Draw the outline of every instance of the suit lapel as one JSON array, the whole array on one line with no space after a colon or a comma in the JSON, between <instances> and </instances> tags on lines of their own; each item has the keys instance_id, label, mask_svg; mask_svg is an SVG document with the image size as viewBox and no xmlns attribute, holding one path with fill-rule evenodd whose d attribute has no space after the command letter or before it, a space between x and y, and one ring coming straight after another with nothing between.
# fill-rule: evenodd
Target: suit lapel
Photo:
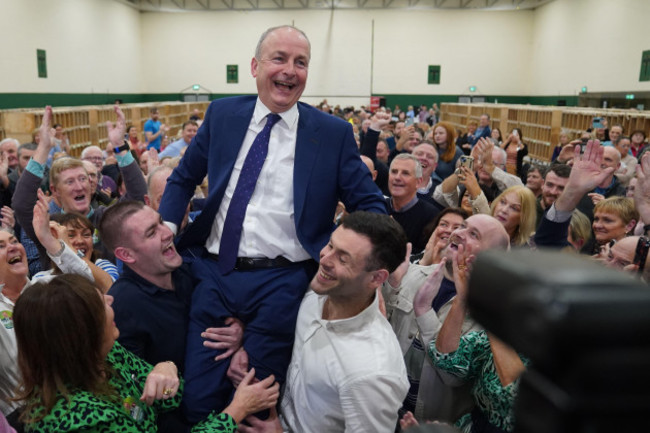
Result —
<instances>
[{"instance_id":1,"label":"suit lapel","mask_svg":"<svg viewBox=\"0 0 650 433\"><path fill-rule=\"evenodd\" d=\"M254 110L256 98L243 103L236 104L231 115L227 115L222 119L216 119L218 126L210 132L216 136L211 138L208 167L210 182L210 190L206 206L197 218L191 228L179 243L179 248L191 245L204 245L209 235L239 152L248 128Z\"/></svg>"},{"instance_id":2,"label":"suit lapel","mask_svg":"<svg viewBox=\"0 0 650 433\"><path fill-rule=\"evenodd\" d=\"M298 103L299 115L294 165L294 178L293 182L294 194L295 223L297 227L303 211L308 189L310 177L313 170L320 151L321 145L319 129L319 125L315 122L308 109L304 107L302 103Z\"/></svg>"}]
</instances>

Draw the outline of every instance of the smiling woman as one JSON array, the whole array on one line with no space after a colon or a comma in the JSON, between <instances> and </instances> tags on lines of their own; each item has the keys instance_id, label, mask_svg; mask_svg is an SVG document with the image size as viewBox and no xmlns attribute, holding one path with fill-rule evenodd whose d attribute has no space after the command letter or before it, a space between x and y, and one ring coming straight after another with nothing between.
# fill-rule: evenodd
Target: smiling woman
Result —
<instances>
[{"instance_id":1,"label":"smiling woman","mask_svg":"<svg viewBox=\"0 0 650 433\"><path fill-rule=\"evenodd\" d=\"M518 185L508 188L493 201L491 207L491 213L505 228L510 238L512 246L522 246L528 244L531 237L534 233L535 229L536 215L536 204L534 194L525 186Z\"/></svg>"},{"instance_id":2,"label":"smiling woman","mask_svg":"<svg viewBox=\"0 0 650 433\"><path fill-rule=\"evenodd\" d=\"M617 241L628 235L635 226L639 218L639 214L634 205L634 201L629 198L616 196L602 200L595 205L594 210L594 218L592 226L596 243L596 251L603 245L613 240Z\"/></svg>"},{"instance_id":3,"label":"smiling woman","mask_svg":"<svg viewBox=\"0 0 650 433\"><path fill-rule=\"evenodd\" d=\"M162 362L152 366L125 349L115 341L119 334L113 320L112 297L101 294L87 279L73 275L62 275L45 284L40 282L25 292L16 305L14 317L18 352L18 362L24 381L20 396L27 403L22 418L28 425L28 430L36 432L67 431L106 431L127 433L156 432L157 412L179 407L182 387L176 366L170 362ZM236 424L249 414L275 405L279 394L279 384L272 385L273 376L250 386L254 373L252 369L239 386L231 404L220 413L213 411L205 420L194 427L191 432L235 432Z\"/></svg>"}]
</instances>

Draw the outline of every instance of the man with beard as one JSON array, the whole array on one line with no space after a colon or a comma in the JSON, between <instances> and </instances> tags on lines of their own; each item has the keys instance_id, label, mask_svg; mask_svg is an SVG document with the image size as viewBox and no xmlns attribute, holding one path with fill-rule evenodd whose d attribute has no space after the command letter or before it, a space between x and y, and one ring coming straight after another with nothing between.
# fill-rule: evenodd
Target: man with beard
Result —
<instances>
[{"instance_id":1,"label":"man with beard","mask_svg":"<svg viewBox=\"0 0 650 433\"><path fill-rule=\"evenodd\" d=\"M544 213L557 199L563 191L568 181L571 170L570 166L563 164L555 164L550 167L545 176L541 189L541 195L537 197L536 204L537 218L536 227L539 227Z\"/></svg>"}]
</instances>

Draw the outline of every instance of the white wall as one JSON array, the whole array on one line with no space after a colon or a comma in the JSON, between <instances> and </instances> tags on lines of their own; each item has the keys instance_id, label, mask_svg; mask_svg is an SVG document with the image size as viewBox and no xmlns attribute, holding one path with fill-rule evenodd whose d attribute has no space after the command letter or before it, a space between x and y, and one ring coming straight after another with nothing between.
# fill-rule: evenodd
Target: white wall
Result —
<instances>
[{"instance_id":1,"label":"white wall","mask_svg":"<svg viewBox=\"0 0 650 433\"><path fill-rule=\"evenodd\" d=\"M269 26L291 23L306 31L311 41L313 55L308 83L303 100L316 103L326 97L332 103L367 105L369 94L468 94L468 86L476 85L479 94L502 95L574 95L584 84L592 91L650 90L650 83L638 81L641 51L650 47L645 23L650 15L650 0L556 0L533 11L413 10L315 10L179 13L140 13L129 7L111 0L2 0L0 6L5 41L0 52L0 92L69 93L175 93L197 82L215 93L255 93L255 85L250 73L250 62L259 34ZM36 48L47 49L48 79L37 79ZM428 64L442 65L441 85L426 84ZM239 64L239 84L226 84L226 64Z\"/></svg>"},{"instance_id":2,"label":"white wall","mask_svg":"<svg viewBox=\"0 0 650 433\"><path fill-rule=\"evenodd\" d=\"M139 13L134 9L113 1L99 0L1 0L0 7L3 40L0 55L0 92L61 93L140 93L140 52L141 46ZM36 49L45 49L47 60L47 78L38 78L36 55Z\"/></svg>"},{"instance_id":3,"label":"white wall","mask_svg":"<svg viewBox=\"0 0 650 433\"><path fill-rule=\"evenodd\" d=\"M557 0L541 7L535 12L532 33L534 44L531 80L535 85L531 90L532 95L577 94L585 84L590 92L650 90L650 82L639 82L642 50L650 50L650 35L647 30L650 17L650 0Z\"/></svg>"},{"instance_id":4,"label":"white wall","mask_svg":"<svg viewBox=\"0 0 650 433\"><path fill-rule=\"evenodd\" d=\"M157 70L144 80L144 92L158 93L180 90L197 82L216 93L256 92L249 65L258 37L267 27L283 24L293 24L306 31L313 46L308 84L304 94L307 99L321 99L327 95L333 100L336 96L361 97L366 102L370 93L401 94L465 94L470 85L476 85L482 94L529 94L530 87L531 28L533 24L533 12L428 11L341 10L337 11L305 11L169 13L146 13L142 15L143 59L149 70ZM442 66L440 85L427 85L427 67L430 63ZM239 84L226 84L226 64L239 64ZM509 53L507 57L494 55L505 50Z\"/></svg>"}]
</instances>

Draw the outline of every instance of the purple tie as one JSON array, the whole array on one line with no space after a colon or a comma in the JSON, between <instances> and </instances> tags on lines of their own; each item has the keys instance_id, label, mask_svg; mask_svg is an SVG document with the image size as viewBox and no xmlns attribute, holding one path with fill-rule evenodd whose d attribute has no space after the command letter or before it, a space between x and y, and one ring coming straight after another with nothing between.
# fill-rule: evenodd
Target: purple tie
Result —
<instances>
[{"instance_id":1,"label":"purple tie","mask_svg":"<svg viewBox=\"0 0 650 433\"><path fill-rule=\"evenodd\" d=\"M281 118L279 115L272 113L266 116L267 121L263 129L256 137L246 157L232 198L227 211L220 242L219 257L218 265L222 273L227 273L234 269L238 253L243 223L247 207L253 192L263 165L267 155L271 129Z\"/></svg>"}]
</instances>

